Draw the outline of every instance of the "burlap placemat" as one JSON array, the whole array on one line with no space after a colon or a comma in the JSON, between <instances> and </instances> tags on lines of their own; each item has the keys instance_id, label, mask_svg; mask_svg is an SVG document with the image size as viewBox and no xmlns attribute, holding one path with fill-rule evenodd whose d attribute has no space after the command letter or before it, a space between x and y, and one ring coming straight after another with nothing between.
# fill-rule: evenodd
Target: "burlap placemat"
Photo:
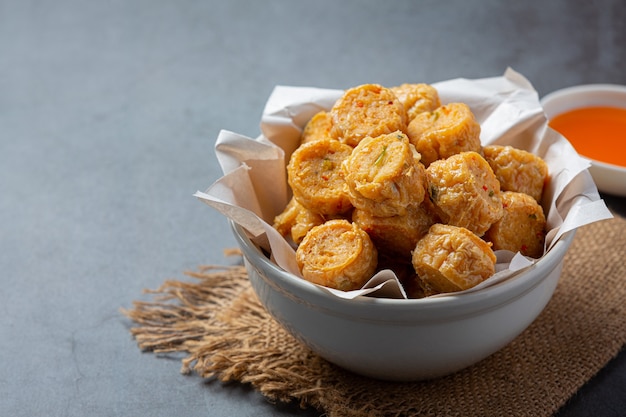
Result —
<instances>
[{"instance_id":1,"label":"burlap placemat","mask_svg":"<svg viewBox=\"0 0 626 417\"><path fill-rule=\"evenodd\" d=\"M185 274L195 279L165 281L161 288L150 292L151 301L135 301L133 309L122 311L138 325L130 329L141 349L154 352L188 352L181 367L184 373L195 372L203 377L249 384L271 400L284 402L297 401L303 407L314 407L330 417L347 416L548 416L553 414L588 380L619 352L626 342L626 245L626 220L618 217L581 228L566 258L561 279L552 299L537 320L508 346L478 364L450 376L427 382L403 383L382 382L355 375L326 362L301 345L274 322L257 301L242 266L224 268L206 267Z\"/></svg>"}]
</instances>

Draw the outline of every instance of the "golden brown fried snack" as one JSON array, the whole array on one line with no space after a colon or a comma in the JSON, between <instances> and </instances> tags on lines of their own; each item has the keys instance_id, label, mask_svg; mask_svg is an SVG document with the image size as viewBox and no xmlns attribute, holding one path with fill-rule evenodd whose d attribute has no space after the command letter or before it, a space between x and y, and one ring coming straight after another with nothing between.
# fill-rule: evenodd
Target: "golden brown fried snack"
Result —
<instances>
[{"instance_id":1,"label":"golden brown fried snack","mask_svg":"<svg viewBox=\"0 0 626 417\"><path fill-rule=\"evenodd\" d=\"M379 252L396 258L396 261L410 259L412 251L419 240L427 233L429 229L437 220L436 216L422 205L415 207L410 207L405 215L400 215L385 217L373 216L369 211L356 209L353 212L352 220L362 229L367 232L376 246Z\"/></svg>"},{"instance_id":2,"label":"golden brown fried snack","mask_svg":"<svg viewBox=\"0 0 626 417\"><path fill-rule=\"evenodd\" d=\"M419 241L413 253L412 263L427 293L441 293L454 292L469 289L494 274L496 257L489 244L465 228L440 224L435 224L430 229L427 235Z\"/></svg>"},{"instance_id":3,"label":"golden brown fried snack","mask_svg":"<svg viewBox=\"0 0 626 417\"><path fill-rule=\"evenodd\" d=\"M415 84L406 83L399 86L391 87L391 90L403 104L407 113L407 117L409 122L417 115L423 112L431 112L441 106L438 92L435 87L425 83Z\"/></svg>"},{"instance_id":4,"label":"golden brown fried snack","mask_svg":"<svg viewBox=\"0 0 626 417\"><path fill-rule=\"evenodd\" d=\"M407 127L407 134L411 142L422 156L422 163L427 167L436 160L443 159L461 152L470 151L481 152L480 134L481 128L469 107L463 103L451 103L440 107L431 112L424 112L415 116Z\"/></svg>"},{"instance_id":5,"label":"golden brown fried snack","mask_svg":"<svg viewBox=\"0 0 626 417\"><path fill-rule=\"evenodd\" d=\"M389 89L377 84L365 84L347 90L342 97L338 100L330 111L332 117L333 127L331 131L331 135L342 142L354 147L365 137L374 137L399 130L406 131L407 118L405 108L398 98Z\"/></svg>"},{"instance_id":6,"label":"golden brown fried snack","mask_svg":"<svg viewBox=\"0 0 626 417\"><path fill-rule=\"evenodd\" d=\"M522 193L507 191L502 193L502 199L504 210L504 216L490 227L483 238L493 244L493 250L505 249L515 252L519 251L524 255L535 258L539 258L543 255L545 236L546 220L542 208L532 196Z\"/></svg>"},{"instance_id":7,"label":"golden brown fried snack","mask_svg":"<svg viewBox=\"0 0 626 417\"><path fill-rule=\"evenodd\" d=\"M301 144L319 140L323 140L331 138L330 133L332 126L332 119L329 113L325 111L320 111L313 116L305 126L301 135Z\"/></svg>"},{"instance_id":8,"label":"golden brown fried snack","mask_svg":"<svg viewBox=\"0 0 626 417\"><path fill-rule=\"evenodd\" d=\"M467 228L481 237L490 227L504 215L500 193L500 185L488 163L481 155L475 152L462 152L446 159L433 162L426 170L429 186L430 199L434 203L436 211L443 223Z\"/></svg>"},{"instance_id":9,"label":"golden brown fried snack","mask_svg":"<svg viewBox=\"0 0 626 417\"><path fill-rule=\"evenodd\" d=\"M483 147L483 153L485 158L492 168L501 185L502 191L512 191L525 193L531 195L536 201L540 202L542 198L543 190L548 180L548 167L544 160L538 156L527 151L509 146L491 145Z\"/></svg>"},{"instance_id":10,"label":"golden brown fried snack","mask_svg":"<svg viewBox=\"0 0 626 417\"><path fill-rule=\"evenodd\" d=\"M341 163L352 153L352 148L335 140L328 139L311 142L302 145L293 152L287 168L288 182L291 187L295 199L303 206L312 212L324 215L336 215L348 211L352 206L345 190L345 183L341 173Z\"/></svg>"},{"instance_id":11,"label":"golden brown fried snack","mask_svg":"<svg viewBox=\"0 0 626 417\"><path fill-rule=\"evenodd\" d=\"M423 200L425 195L426 183L425 169L419 161L420 156L409 142L405 134L398 131L393 133L374 137L367 137L359 143L342 165L342 173L346 182L351 203L355 207L369 212L373 215L381 217L399 215L405 215L408 207L412 206L417 207Z\"/></svg>"},{"instance_id":12,"label":"golden brown fried snack","mask_svg":"<svg viewBox=\"0 0 626 417\"><path fill-rule=\"evenodd\" d=\"M356 225L346 220L331 220L319 226L314 227L304 238L296 251L296 260L304 278L311 282L328 287L346 291L360 289L374 273L377 265L377 250L368 235Z\"/></svg>"},{"instance_id":13,"label":"golden brown fried snack","mask_svg":"<svg viewBox=\"0 0 626 417\"><path fill-rule=\"evenodd\" d=\"M291 237L294 243L299 244L309 230L318 225L321 225L325 221L324 217L307 209L297 202L296 198L292 198L282 213L276 216L274 220L273 227L284 237Z\"/></svg>"}]
</instances>

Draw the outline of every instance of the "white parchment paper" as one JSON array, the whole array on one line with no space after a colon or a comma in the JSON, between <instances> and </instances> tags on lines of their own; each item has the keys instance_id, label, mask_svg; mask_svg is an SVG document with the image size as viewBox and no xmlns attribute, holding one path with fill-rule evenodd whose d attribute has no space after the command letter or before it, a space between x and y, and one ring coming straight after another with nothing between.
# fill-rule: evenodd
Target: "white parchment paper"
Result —
<instances>
[{"instance_id":1,"label":"white parchment paper","mask_svg":"<svg viewBox=\"0 0 626 417\"><path fill-rule=\"evenodd\" d=\"M287 182L286 165L292 152L297 148L302 130L310 118L321 110L329 110L344 91L306 87L277 86L268 99L260 122L261 134L255 139L224 130L219 133L214 149L224 175L203 192L195 192L196 197L245 228L255 243L272 253L273 262L294 275L294 279L302 279L295 260L295 251L271 225L275 216L283 211L291 195ZM512 69L507 69L503 76L473 80L460 78L432 84L438 91L442 103L463 102L469 105L481 126L481 144L509 145L532 152L543 158L549 166L550 181L545 191L542 203L547 221L546 252L566 232L590 223L613 217L600 197L588 170L589 162L580 157L568 141L558 133L550 128L537 93L527 79ZM360 290L346 292L323 288L336 296L350 298L366 295L371 296L399 298L407 297L393 272L386 270L378 273ZM466 292L476 291L511 277L536 261L517 254L497 250L496 274Z\"/></svg>"}]
</instances>

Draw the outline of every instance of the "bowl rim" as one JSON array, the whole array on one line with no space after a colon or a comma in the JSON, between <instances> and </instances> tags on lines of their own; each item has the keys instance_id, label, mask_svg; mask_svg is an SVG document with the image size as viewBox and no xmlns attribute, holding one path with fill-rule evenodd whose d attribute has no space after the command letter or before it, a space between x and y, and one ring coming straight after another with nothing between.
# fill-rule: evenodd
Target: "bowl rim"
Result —
<instances>
[{"instance_id":1,"label":"bowl rim","mask_svg":"<svg viewBox=\"0 0 626 417\"><path fill-rule=\"evenodd\" d=\"M564 257L574 238L576 230L571 230L563 234L548 253L528 267L524 272L504 281L474 292L443 297L416 299L400 299L365 297L359 297L355 299L345 299L332 295L322 287L295 276L281 268L273 262L253 243L241 225L229 220L235 237L246 259L259 273L260 277L276 290L293 299L312 308L334 315L357 317L362 319L397 323L406 322L447 320L458 316L469 317L498 307L524 295L539 285L556 268L562 263ZM272 275L273 279L267 278L268 273Z\"/></svg>"},{"instance_id":2,"label":"bowl rim","mask_svg":"<svg viewBox=\"0 0 626 417\"><path fill-rule=\"evenodd\" d=\"M626 166L622 166L590 158L583 155L579 155L584 159L585 159L592 164L603 169L611 172L612 173L622 175L626 174Z\"/></svg>"},{"instance_id":3,"label":"bowl rim","mask_svg":"<svg viewBox=\"0 0 626 417\"><path fill-rule=\"evenodd\" d=\"M606 83L593 83L589 84L584 84L569 86L552 91L544 95L540 100L542 107L544 107L545 103L569 95L577 94L600 93L611 93L626 94L626 85ZM570 109L577 108L577 105L573 105ZM624 107L626 109L626 103Z\"/></svg>"}]
</instances>

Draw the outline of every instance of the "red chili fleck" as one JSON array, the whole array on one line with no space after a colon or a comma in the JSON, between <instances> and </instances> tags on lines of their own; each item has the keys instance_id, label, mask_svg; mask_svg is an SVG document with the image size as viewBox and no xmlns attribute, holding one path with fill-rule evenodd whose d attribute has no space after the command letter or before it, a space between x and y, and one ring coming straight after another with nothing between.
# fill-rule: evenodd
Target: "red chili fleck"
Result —
<instances>
[{"instance_id":1,"label":"red chili fleck","mask_svg":"<svg viewBox=\"0 0 626 417\"><path fill-rule=\"evenodd\" d=\"M521 251L522 253L527 251L528 249L527 244L526 246L525 244L521 246Z\"/></svg>"},{"instance_id":2,"label":"red chili fleck","mask_svg":"<svg viewBox=\"0 0 626 417\"><path fill-rule=\"evenodd\" d=\"M485 185L482 186L482 187L484 191L487 191L488 189L489 188Z\"/></svg>"},{"instance_id":3,"label":"red chili fleck","mask_svg":"<svg viewBox=\"0 0 626 417\"><path fill-rule=\"evenodd\" d=\"M392 105L393 103L394 102L390 100L389 102L388 100L388 105Z\"/></svg>"},{"instance_id":4,"label":"red chili fleck","mask_svg":"<svg viewBox=\"0 0 626 417\"><path fill-rule=\"evenodd\" d=\"M321 178L326 181L330 180L329 179L329 176L326 175L322 175Z\"/></svg>"},{"instance_id":5,"label":"red chili fleck","mask_svg":"<svg viewBox=\"0 0 626 417\"><path fill-rule=\"evenodd\" d=\"M364 105L365 104L361 101L357 101L356 103L357 107L363 107Z\"/></svg>"}]
</instances>

